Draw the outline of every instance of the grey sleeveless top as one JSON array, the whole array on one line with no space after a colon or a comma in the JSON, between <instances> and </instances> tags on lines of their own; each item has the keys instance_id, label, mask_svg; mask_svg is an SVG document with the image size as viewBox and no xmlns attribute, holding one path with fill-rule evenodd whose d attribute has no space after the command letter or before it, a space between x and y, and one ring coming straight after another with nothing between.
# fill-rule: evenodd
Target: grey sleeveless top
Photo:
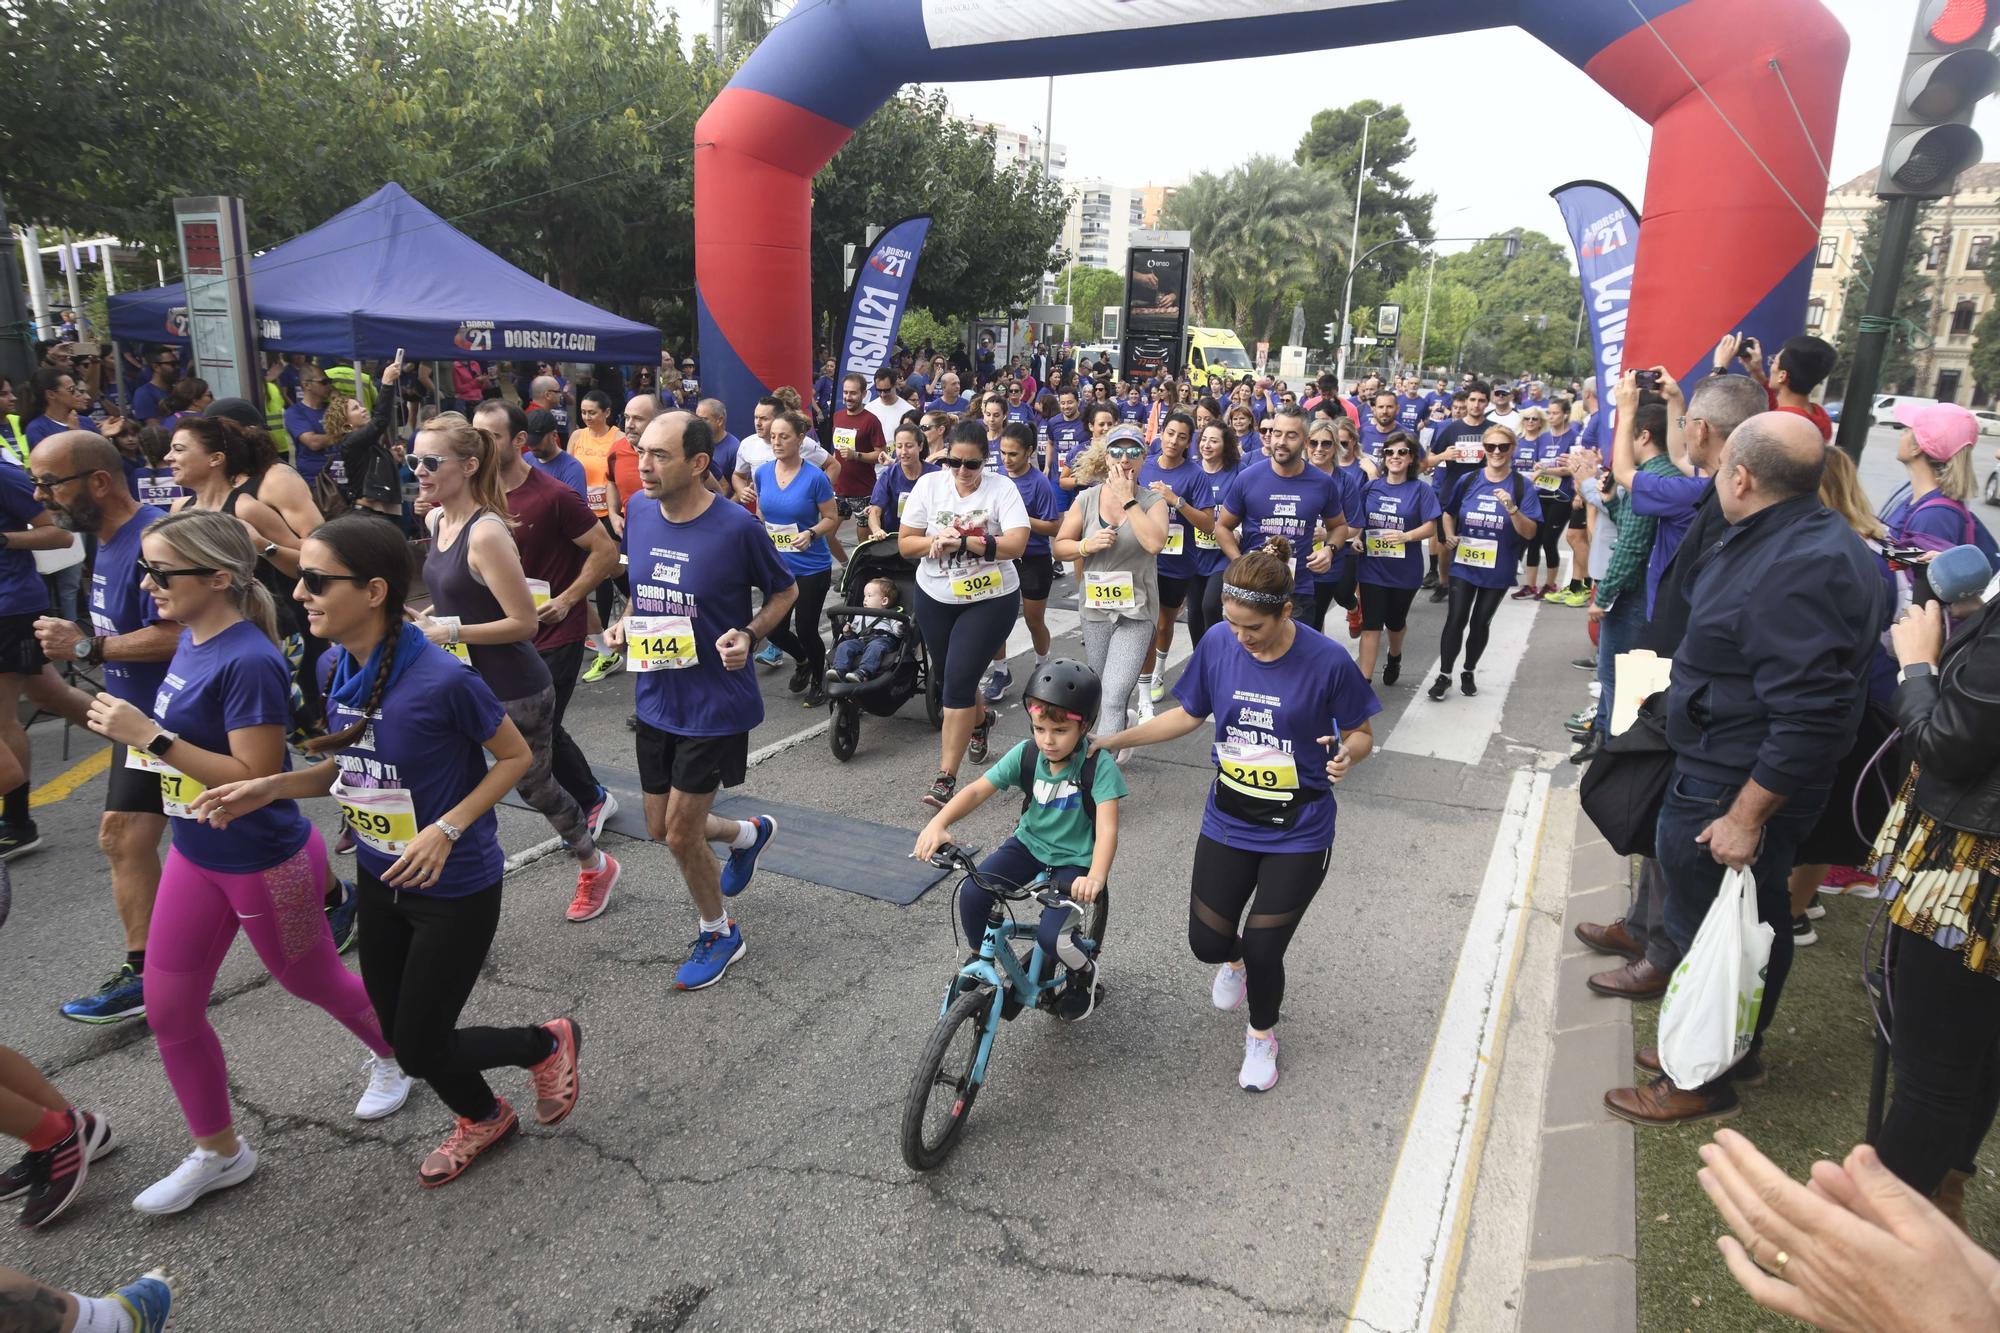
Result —
<instances>
[{"instance_id":1,"label":"grey sleeveless top","mask_svg":"<svg viewBox=\"0 0 2000 1333\"><path fill-rule=\"evenodd\" d=\"M480 513L459 531L450 549L441 549L435 532L423 566L424 582L433 599L433 614L458 618L462 624L482 624L504 619L506 614L492 591L475 577L469 561L473 528L481 522L501 522L491 513ZM472 665L500 701L507 702L530 697L552 688L552 676L530 641L493 645L466 645Z\"/></svg>"},{"instance_id":2,"label":"grey sleeveless top","mask_svg":"<svg viewBox=\"0 0 2000 1333\"><path fill-rule=\"evenodd\" d=\"M1106 621L1124 619L1151 621L1156 618L1159 602L1157 557L1146 550L1127 521L1110 529L1114 535L1113 545L1097 554L1083 556L1079 563L1079 616L1085 621ZM1095 609L1089 603L1087 589L1091 574L1130 575L1134 604L1128 609ZM1084 514L1080 539L1087 539L1100 528L1106 527L1100 515L1101 482L1079 493L1074 505ZM1139 511L1148 511L1166 501L1148 488L1136 491Z\"/></svg>"}]
</instances>

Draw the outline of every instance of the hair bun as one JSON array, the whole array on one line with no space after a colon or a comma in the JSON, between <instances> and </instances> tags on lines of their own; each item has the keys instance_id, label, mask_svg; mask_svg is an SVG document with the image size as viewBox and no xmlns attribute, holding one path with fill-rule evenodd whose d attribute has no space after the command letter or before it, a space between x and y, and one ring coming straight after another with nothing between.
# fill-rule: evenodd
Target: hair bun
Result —
<instances>
[{"instance_id":1,"label":"hair bun","mask_svg":"<svg viewBox=\"0 0 2000 1333\"><path fill-rule=\"evenodd\" d=\"M1293 549L1289 540L1281 536L1271 536L1266 538L1265 543L1262 549L1280 562L1289 563L1293 560Z\"/></svg>"}]
</instances>

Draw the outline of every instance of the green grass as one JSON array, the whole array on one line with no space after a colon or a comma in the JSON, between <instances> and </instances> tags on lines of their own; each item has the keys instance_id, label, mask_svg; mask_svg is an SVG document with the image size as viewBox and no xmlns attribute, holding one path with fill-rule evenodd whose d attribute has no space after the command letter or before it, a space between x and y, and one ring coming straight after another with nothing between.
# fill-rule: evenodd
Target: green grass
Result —
<instances>
[{"instance_id":1,"label":"green grass","mask_svg":"<svg viewBox=\"0 0 2000 1333\"><path fill-rule=\"evenodd\" d=\"M1839 1160L1864 1134L1873 1046L1867 999L1859 978L1863 935L1880 904L1872 900L1827 896L1817 945L1798 951L1763 1052L1771 1077L1764 1087L1742 1091L1743 1111L1724 1124L1745 1134L1790 1175L1803 1180L1815 1159ZM1697 1150L1718 1126L1712 1122L1673 1129L1637 1130L1638 1328L1645 1333L1792 1329L1801 1326L1756 1306L1731 1279L1714 1244L1724 1227L1696 1180ZM1981 1154L1982 1176L1967 1189L1967 1216L1974 1236L1990 1246L2000 1235L2000 1156L1992 1135ZM1637 1046L1653 1045L1659 1005L1634 1005L1634 1035Z\"/></svg>"}]
</instances>

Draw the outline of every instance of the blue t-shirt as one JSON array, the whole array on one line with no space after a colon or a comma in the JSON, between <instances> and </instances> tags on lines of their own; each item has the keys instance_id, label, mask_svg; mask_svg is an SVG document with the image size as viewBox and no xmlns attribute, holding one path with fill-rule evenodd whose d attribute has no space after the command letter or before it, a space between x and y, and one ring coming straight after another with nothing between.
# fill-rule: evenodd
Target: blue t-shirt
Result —
<instances>
[{"instance_id":1,"label":"blue t-shirt","mask_svg":"<svg viewBox=\"0 0 2000 1333\"><path fill-rule=\"evenodd\" d=\"M301 442L304 433L325 434L325 409L314 409L302 403L292 403L286 407L284 414L284 427L295 443L292 463L309 486L335 457L337 443L321 450L312 449Z\"/></svg>"},{"instance_id":2,"label":"blue t-shirt","mask_svg":"<svg viewBox=\"0 0 2000 1333\"><path fill-rule=\"evenodd\" d=\"M734 434L726 433L719 439L714 441L711 457L711 474L713 478L727 488L735 470L741 442ZM582 468L579 463L579 475Z\"/></svg>"},{"instance_id":3,"label":"blue t-shirt","mask_svg":"<svg viewBox=\"0 0 2000 1333\"><path fill-rule=\"evenodd\" d=\"M44 415L35 418L27 423L24 431L31 449L50 436L76 428L98 434L90 417L80 415L77 427L66 426Z\"/></svg>"},{"instance_id":4,"label":"blue t-shirt","mask_svg":"<svg viewBox=\"0 0 2000 1333\"><path fill-rule=\"evenodd\" d=\"M1194 567L1197 576L1204 578L1225 568L1228 561L1213 533L1205 535L1193 530L1190 535L1195 555ZM1203 476L1207 486L1210 505L1218 514L1226 495L1227 488L1241 469L1240 459L1237 468L1209 472L1203 467Z\"/></svg>"},{"instance_id":5,"label":"blue t-shirt","mask_svg":"<svg viewBox=\"0 0 2000 1333\"><path fill-rule=\"evenodd\" d=\"M1014 483L1030 519L1043 521L1059 519L1065 511L1063 492L1040 470L1030 467L1019 477L1003 473ZM1024 556L1048 556L1052 554L1051 537L1031 531L1023 551ZM893 470L900 474L900 468Z\"/></svg>"},{"instance_id":6,"label":"blue t-shirt","mask_svg":"<svg viewBox=\"0 0 2000 1333\"><path fill-rule=\"evenodd\" d=\"M1155 482L1164 482L1190 507L1210 510L1215 502L1208 475L1191 455L1184 455L1180 465L1171 469L1162 466L1156 453L1143 463L1137 478L1138 489L1145 490ZM1166 543L1157 559L1157 573L1160 578L1187 579L1198 574L1196 536L1198 530L1175 510L1169 510Z\"/></svg>"},{"instance_id":7,"label":"blue t-shirt","mask_svg":"<svg viewBox=\"0 0 2000 1333\"><path fill-rule=\"evenodd\" d=\"M821 520L820 503L834 499L833 485L822 470L802 463L789 486L780 486L774 461L758 466L754 475L759 510L768 534L775 527L790 525L802 533ZM831 555L823 537L814 536L804 551L791 550L788 542L780 547L772 537L774 548L794 576L806 576L831 569Z\"/></svg>"},{"instance_id":8,"label":"blue t-shirt","mask_svg":"<svg viewBox=\"0 0 2000 1333\"><path fill-rule=\"evenodd\" d=\"M1410 433L1414 436L1428 412L1428 397L1420 396L1398 396L1397 427Z\"/></svg>"},{"instance_id":9,"label":"blue t-shirt","mask_svg":"<svg viewBox=\"0 0 2000 1333\"><path fill-rule=\"evenodd\" d=\"M1934 490L1913 504L1906 492L1883 519L1894 541L1904 545L1921 545L1929 549L1940 550L1963 544L1979 545L1977 526L1968 521L1969 510Z\"/></svg>"},{"instance_id":10,"label":"blue t-shirt","mask_svg":"<svg viewBox=\"0 0 2000 1333\"><path fill-rule=\"evenodd\" d=\"M1486 478L1483 471L1467 474L1459 480L1443 508L1454 516L1459 545L1453 554L1450 576L1480 588L1511 588L1515 583L1517 562L1529 540L1520 536L1496 491L1514 492L1516 477L1496 483ZM1543 513L1533 487L1521 482L1516 503L1523 514L1539 523Z\"/></svg>"},{"instance_id":11,"label":"blue t-shirt","mask_svg":"<svg viewBox=\"0 0 2000 1333\"><path fill-rule=\"evenodd\" d=\"M747 628L752 618L750 589L755 585L768 595L796 582L761 524L741 506L715 497L694 520L670 523L658 502L640 495L628 507L624 538L634 615L691 617L697 660L691 667L638 673L635 688L638 715L645 724L677 736L729 736L748 732L764 719L762 697L753 669L731 670L723 668L715 642L727 631Z\"/></svg>"},{"instance_id":12,"label":"blue t-shirt","mask_svg":"<svg viewBox=\"0 0 2000 1333\"><path fill-rule=\"evenodd\" d=\"M1358 427L1361 452L1372 458L1380 458L1382 446L1388 435L1399 429L1403 429L1399 421L1386 430L1378 426L1372 414L1364 418Z\"/></svg>"},{"instance_id":13,"label":"blue t-shirt","mask_svg":"<svg viewBox=\"0 0 2000 1333\"><path fill-rule=\"evenodd\" d=\"M1557 434L1546 431L1534 440L1519 439L1514 456L1514 468L1535 489L1541 499L1574 500L1574 480L1567 475L1549 474L1543 482L1537 482L1536 475L1540 465L1563 458L1570 450L1574 437L1573 433Z\"/></svg>"},{"instance_id":14,"label":"blue t-shirt","mask_svg":"<svg viewBox=\"0 0 2000 1333\"><path fill-rule=\"evenodd\" d=\"M1068 458L1072 449L1089 439L1088 427L1080 416L1073 421L1060 415L1048 419L1047 427L1048 437L1053 443L1056 456L1059 460Z\"/></svg>"},{"instance_id":15,"label":"blue t-shirt","mask_svg":"<svg viewBox=\"0 0 2000 1333\"><path fill-rule=\"evenodd\" d=\"M1174 687L1174 696L1189 715L1214 718L1214 742L1270 747L1289 755L1295 764L1298 799L1306 801L1291 829L1266 828L1232 816L1217 807L1216 783L1212 782L1202 820L1201 834L1227 846L1264 852L1319 851L1332 847L1337 813L1325 769L1333 755L1318 738L1332 735L1334 722L1345 734L1381 710L1381 703L1345 649L1307 626L1295 623L1293 646L1273 662L1261 662L1244 649L1226 623L1210 626Z\"/></svg>"},{"instance_id":16,"label":"blue t-shirt","mask_svg":"<svg viewBox=\"0 0 2000 1333\"><path fill-rule=\"evenodd\" d=\"M899 462L884 469L877 478L869 503L882 511L884 528L893 532L898 525L909 493L925 473L937 470L937 465L927 464L921 468L918 478L909 478Z\"/></svg>"},{"instance_id":17,"label":"blue t-shirt","mask_svg":"<svg viewBox=\"0 0 2000 1333\"><path fill-rule=\"evenodd\" d=\"M133 516L99 547L92 574L90 597L92 632L99 637L136 632L160 620L152 596L142 590L136 563L141 554L141 539L146 528L167 515L151 505L139 505ZM103 668L106 691L144 711L151 708L168 665L165 661L151 662L106 662Z\"/></svg>"},{"instance_id":18,"label":"blue t-shirt","mask_svg":"<svg viewBox=\"0 0 2000 1333\"><path fill-rule=\"evenodd\" d=\"M962 416L971 410L971 401L969 396L962 393L957 400L946 400L941 397L932 399L925 404L925 411L943 411Z\"/></svg>"},{"instance_id":19,"label":"blue t-shirt","mask_svg":"<svg viewBox=\"0 0 2000 1333\"><path fill-rule=\"evenodd\" d=\"M184 630L152 705L151 715L165 728L200 750L230 755L229 732L266 725L288 726L291 721L291 667L281 652L253 623L241 621L197 645L190 630ZM174 848L198 866L223 873L254 873L274 867L294 855L307 840L312 827L291 799L280 799L219 829L197 820L176 816L170 820Z\"/></svg>"},{"instance_id":20,"label":"blue t-shirt","mask_svg":"<svg viewBox=\"0 0 2000 1333\"><path fill-rule=\"evenodd\" d=\"M1367 532L1410 531L1439 518L1441 507L1434 488L1415 476L1400 483L1392 483L1384 476L1364 485L1358 507L1363 515L1354 521L1364 524L1363 549L1358 575L1360 582L1391 588L1414 589L1420 587L1426 566L1423 542L1405 542L1401 555L1369 554Z\"/></svg>"},{"instance_id":21,"label":"blue t-shirt","mask_svg":"<svg viewBox=\"0 0 2000 1333\"><path fill-rule=\"evenodd\" d=\"M420 831L446 814L483 780L488 767L484 747L506 717L505 709L477 672L434 645L425 643L384 694L379 710L357 741L333 753L345 787L406 790L414 807L415 827ZM497 819L490 809L463 829L447 856L436 885L420 889L405 886L398 891L441 897L465 896L501 883L504 859L497 837ZM378 880L397 859L357 839L355 853L359 866ZM362 719L360 709L328 700L328 724L336 732ZM333 647L322 657L319 670L323 690L344 650Z\"/></svg>"},{"instance_id":22,"label":"blue t-shirt","mask_svg":"<svg viewBox=\"0 0 2000 1333\"><path fill-rule=\"evenodd\" d=\"M532 452L525 453L524 458L529 464L544 471L573 489L579 497L587 500L587 478L582 462L566 450L562 450L546 462Z\"/></svg>"},{"instance_id":23,"label":"blue t-shirt","mask_svg":"<svg viewBox=\"0 0 2000 1333\"><path fill-rule=\"evenodd\" d=\"M132 417L142 424L163 417L162 403L171 391L171 386L161 389L149 380L134 390L132 397Z\"/></svg>"},{"instance_id":24,"label":"blue t-shirt","mask_svg":"<svg viewBox=\"0 0 2000 1333\"><path fill-rule=\"evenodd\" d=\"M1134 402L1128 399L1118 399L1115 404L1118 418L1121 423L1137 423L1147 414L1147 406L1142 402Z\"/></svg>"},{"instance_id":25,"label":"blue t-shirt","mask_svg":"<svg viewBox=\"0 0 2000 1333\"><path fill-rule=\"evenodd\" d=\"M1024 403L1012 406L1008 409L1006 420L1011 423L1025 423L1038 428L1038 434L1042 419L1032 406Z\"/></svg>"},{"instance_id":26,"label":"blue t-shirt","mask_svg":"<svg viewBox=\"0 0 2000 1333\"><path fill-rule=\"evenodd\" d=\"M1706 478L1678 475L1660 476L1639 468L1632 476L1633 513L1658 518L1646 573L1646 607L1649 620L1652 615L1659 583L1685 536L1697 508L1712 482Z\"/></svg>"},{"instance_id":27,"label":"blue t-shirt","mask_svg":"<svg viewBox=\"0 0 2000 1333\"><path fill-rule=\"evenodd\" d=\"M1261 433L1254 430L1238 438L1239 454L1238 471L1243 470L1255 462L1265 461L1264 444Z\"/></svg>"},{"instance_id":28,"label":"blue t-shirt","mask_svg":"<svg viewBox=\"0 0 2000 1333\"><path fill-rule=\"evenodd\" d=\"M40 615L47 612L51 599L30 550L0 549L0 616ZM28 531L32 520L44 513L44 506L34 497L32 477L26 470L9 462L0 462L0 531Z\"/></svg>"},{"instance_id":29,"label":"blue t-shirt","mask_svg":"<svg viewBox=\"0 0 2000 1333\"><path fill-rule=\"evenodd\" d=\"M1238 543L1243 553L1262 548L1269 537L1282 536L1291 543L1295 570L1295 596L1311 598L1314 574L1305 567L1321 524L1341 520L1344 515L1342 487L1337 478L1306 465L1297 477L1280 477L1267 459L1240 472L1227 489L1220 506L1241 518Z\"/></svg>"}]
</instances>

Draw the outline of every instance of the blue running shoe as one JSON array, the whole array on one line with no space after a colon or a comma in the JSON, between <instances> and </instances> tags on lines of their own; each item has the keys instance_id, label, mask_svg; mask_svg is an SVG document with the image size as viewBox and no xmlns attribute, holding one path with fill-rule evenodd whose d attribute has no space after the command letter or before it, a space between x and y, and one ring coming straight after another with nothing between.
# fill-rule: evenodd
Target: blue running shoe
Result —
<instances>
[{"instance_id":1,"label":"blue running shoe","mask_svg":"<svg viewBox=\"0 0 2000 1333\"><path fill-rule=\"evenodd\" d=\"M748 887L754 874L759 856L774 838L777 831L776 819L766 816L758 816L753 821L758 829L756 841L749 848L731 851L720 876L720 890L725 897L735 897Z\"/></svg>"},{"instance_id":2,"label":"blue running shoe","mask_svg":"<svg viewBox=\"0 0 2000 1333\"><path fill-rule=\"evenodd\" d=\"M341 896L337 905L326 908L326 915L337 953L344 954L353 948L357 935L355 930L358 898L354 884L345 880L337 880Z\"/></svg>"},{"instance_id":3,"label":"blue running shoe","mask_svg":"<svg viewBox=\"0 0 2000 1333\"><path fill-rule=\"evenodd\" d=\"M75 1021L94 1024L107 1024L143 1015L145 1011L142 978L129 963L123 965L95 992L61 1005L62 1015Z\"/></svg>"},{"instance_id":4,"label":"blue running shoe","mask_svg":"<svg viewBox=\"0 0 2000 1333\"><path fill-rule=\"evenodd\" d=\"M166 1327L174 1296L173 1281L164 1268L156 1268L138 1279L106 1295L117 1302L131 1318L137 1333L161 1333Z\"/></svg>"},{"instance_id":5,"label":"blue running shoe","mask_svg":"<svg viewBox=\"0 0 2000 1333\"><path fill-rule=\"evenodd\" d=\"M768 643L756 654L755 659L758 663L767 666L777 666L783 663L783 653L776 645Z\"/></svg>"},{"instance_id":6,"label":"blue running shoe","mask_svg":"<svg viewBox=\"0 0 2000 1333\"><path fill-rule=\"evenodd\" d=\"M718 982L731 964L743 956L746 948L739 925L732 921L727 933L701 932L694 943L690 957L677 971L674 984L677 989L691 991L708 987Z\"/></svg>"},{"instance_id":7,"label":"blue running shoe","mask_svg":"<svg viewBox=\"0 0 2000 1333\"><path fill-rule=\"evenodd\" d=\"M986 702L991 703L999 702L1012 682L1011 668L1003 664L992 667L982 688L982 693Z\"/></svg>"}]
</instances>

